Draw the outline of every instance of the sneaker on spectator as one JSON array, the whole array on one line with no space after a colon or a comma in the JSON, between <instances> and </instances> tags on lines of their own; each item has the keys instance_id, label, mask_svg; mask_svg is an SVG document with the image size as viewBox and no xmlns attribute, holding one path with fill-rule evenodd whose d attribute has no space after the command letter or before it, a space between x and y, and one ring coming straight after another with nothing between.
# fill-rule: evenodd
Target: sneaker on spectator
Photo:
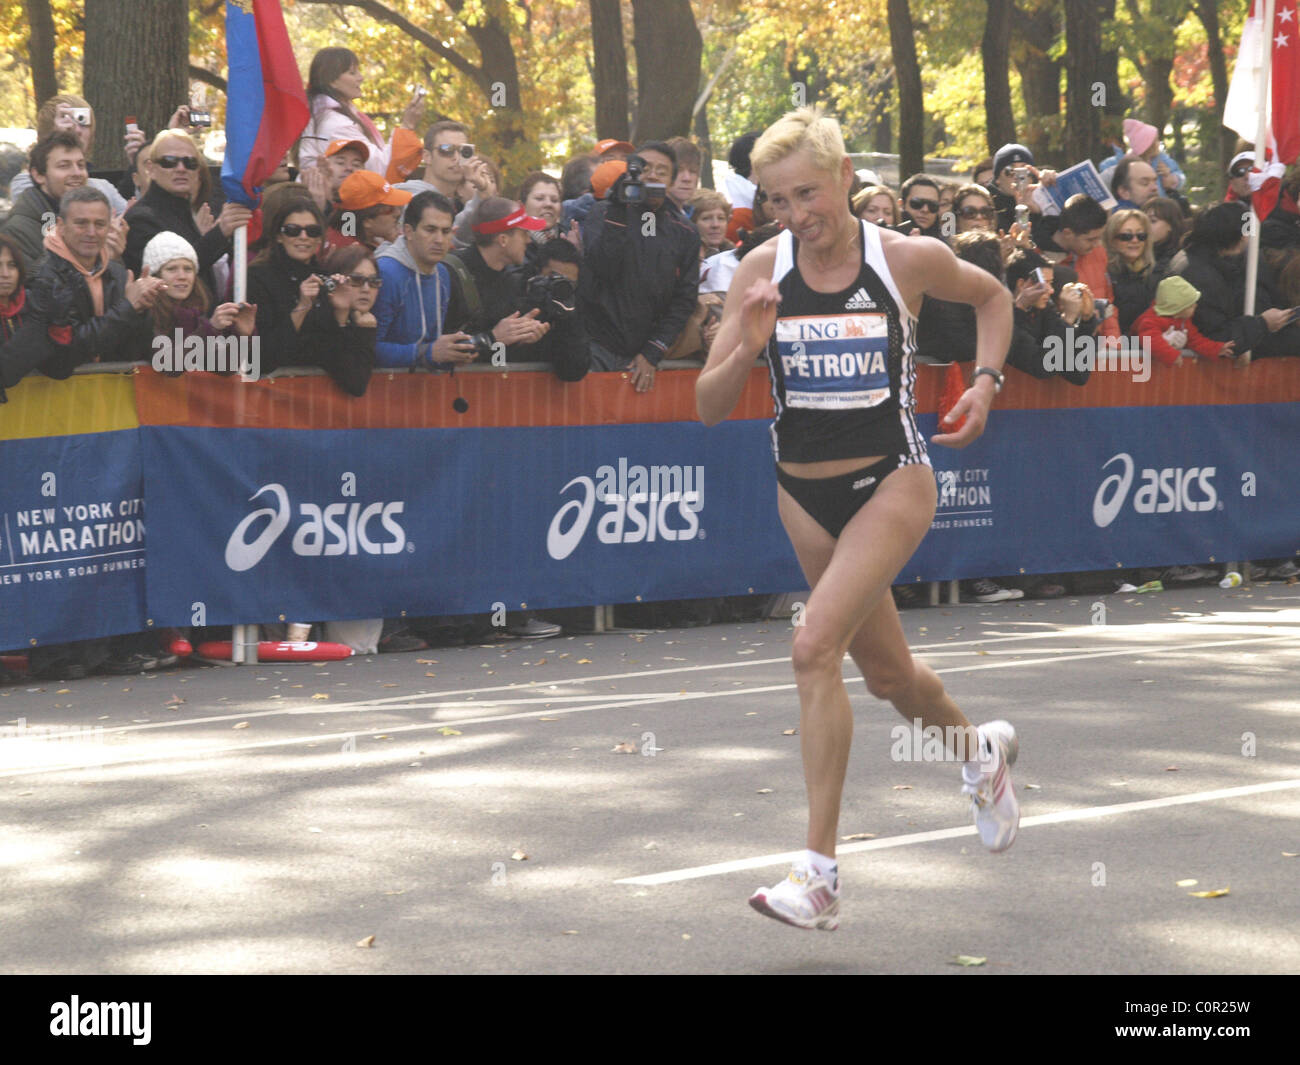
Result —
<instances>
[{"instance_id":1,"label":"sneaker on spectator","mask_svg":"<svg viewBox=\"0 0 1300 1065\"><path fill-rule=\"evenodd\" d=\"M1206 567L1190 565L1171 567L1163 571L1157 579L1163 582L1179 582L1183 583L1209 579L1217 577L1217 571Z\"/></svg>"},{"instance_id":2,"label":"sneaker on spectator","mask_svg":"<svg viewBox=\"0 0 1300 1065\"><path fill-rule=\"evenodd\" d=\"M426 641L407 632L397 632L381 639L378 644L378 653L397 653L427 650L429 646Z\"/></svg>"},{"instance_id":3,"label":"sneaker on spectator","mask_svg":"<svg viewBox=\"0 0 1300 1065\"><path fill-rule=\"evenodd\" d=\"M923 602L920 590L912 585L895 585L892 590L896 606L901 608L919 606Z\"/></svg>"},{"instance_id":4,"label":"sneaker on spectator","mask_svg":"<svg viewBox=\"0 0 1300 1065\"><path fill-rule=\"evenodd\" d=\"M991 579L981 578L970 582L969 591L976 601L982 603L993 603L1024 598L1024 592L1019 589L1003 588Z\"/></svg>"},{"instance_id":5,"label":"sneaker on spectator","mask_svg":"<svg viewBox=\"0 0 1300 1065\"><path fill-rule=\"evenodd\" d=\"M522 639L541 639L559 636L563 631L559 625L534 617L529 617L526 622L521 623L508 627L506 631L510 636Z\"/></svg>"},{"instance_id":6,"label":"sneaker on spectator","mask_svg":"<svg viewBox=\"0 0 1300 1065\"><path fill-rule=\"evenodd\" d=\"M123 675L156 670L159 666L159 660L157 656L140 652L135 652L111 657L100 665L100 671L115 675Z\"/></svg>"}]
</instances>

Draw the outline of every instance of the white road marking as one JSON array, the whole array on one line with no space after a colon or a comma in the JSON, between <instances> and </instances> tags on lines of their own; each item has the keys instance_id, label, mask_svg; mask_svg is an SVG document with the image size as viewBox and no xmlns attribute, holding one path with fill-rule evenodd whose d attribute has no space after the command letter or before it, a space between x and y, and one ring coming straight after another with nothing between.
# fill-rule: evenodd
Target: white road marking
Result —
<instances>
[{"instance_id":1,"label":"white road marking","mask_svg":"<svg viewBox=\"0 0 1300 1065\"><path fill-rule=\"evenodd\" d=\"M736 688L716 692L666 693L657 699L617 697L611 702L569 707L553 707L532 711L465 718L439 717L430 721L404 725L380 725L336 733L295 736L250 743L231 744L203 749L159 749L124 758L103 758L103 767L158 761L194 760L215 755L355 738L357 732L381 730L387 735L433 731L448 725L486 724L547 716L556 716L632 706L658 708L676 703L788 691L797 687L792 682L758 687ZM939 673L958 673L1000 668L1018 668L1051 664L1055 662L1126 655L1155 655L1222 646L1285 642L1295 642L1292 635L1180 644L1166 647L1143 647L1067 655L1045 661L1040 659L948 667L935 671ZM75 763L55 766L27 767L0 771L0 779L37 773L49 773L84 767ZM385 708L394 710L429 708L416 703ZM125 726L114 730L103 730L105 734L155 726ZM205 721L247 719L255 715L244 714ZM470 710L475 708L464 702L449 705L451 709ZM846 684L864 682L859 675L846 678ZM429 704L446 709L448 704Z\"/></svg>"},{"instance_id":2,"label":"white road marking","mask_svg":"<svg viewBox=\"0 0 1300 1065\"><path fill-rule=\"evenodd\" d=\"M1127 803L1084 808L1022 818L1020 828L1080 821L1155 809L1300 788L1300 779L1292 779ZM641 876L618 879L617 884L650 886L787 864L803 857L805 851L799 850ZM837 856L912 845L977 834L974 825L858 842L837 847Z\"/></svg>"}]
</instances>

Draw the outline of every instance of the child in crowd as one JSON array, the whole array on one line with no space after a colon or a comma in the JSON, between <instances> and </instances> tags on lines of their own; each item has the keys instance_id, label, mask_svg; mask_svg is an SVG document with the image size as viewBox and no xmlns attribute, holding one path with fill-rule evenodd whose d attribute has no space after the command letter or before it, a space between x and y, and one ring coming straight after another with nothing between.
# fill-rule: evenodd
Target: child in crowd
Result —
<instances>
[{"instance_id":1,"label":"child in crowd","mask_svg":"<svg viewBox=\"0 0 1300 1065\"><path fill-rule=\"evenodd\" d=\"M176 233L164 230L152 238L144 249L142 263L150 275L166 282L168 286L160 295L151 312L150 350L155 349L151 339L158 336L171 338L179 328L182 337L249 335L253 332L256 308L250 304L222 303L208 317L204 312L211 302L206 287L198 276L198 256L192 245ZM174 352L174 365L168 365L163 372L180 372L184 369L182 352Z\"/></svg>"},{"instance_id":2,"label":"child in crowd","mask_svg":"<svg viewBox=\"0 0 1300 1065\"><path fill-rule=\"evenodd\" d=\"M1187 350L1206 357L1235 357L1233 342L1219 343L1204 337L1195 327L1192 321L1201 293L1181 276L1172 276L1161 281L1157 288L1155 302L1135 321L1134 330L1138 336L1149 340L1154 357L1167 364L1176 365Z\"/></svg>"}]
</instances>

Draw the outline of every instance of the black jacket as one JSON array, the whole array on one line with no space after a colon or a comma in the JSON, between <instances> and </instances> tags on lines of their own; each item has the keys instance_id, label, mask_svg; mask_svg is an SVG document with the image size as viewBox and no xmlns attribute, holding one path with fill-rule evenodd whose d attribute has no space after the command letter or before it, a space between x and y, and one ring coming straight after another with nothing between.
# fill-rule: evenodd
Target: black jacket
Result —
<instances>
[{"instance_id":1,"label":"black jacket","mask_svg":"<svg viewBox=\"0 0 1300 1065\"><path fill-rule=\"evenodd\" d=\"M1235 341L1235 354L1251 351L1257 355L1300 354L1300 329L1294 324L1271 335L1259 312L1284 305L1276 289L1273 271L1261 256L1256 284L1255 316L1243 315L1246 276L1245 257L1240 255L1225 257L1197 245L1187 247L1187 264L1181 276L1201 293L1192 322L1204 336L1216 342Z\"/></svg>"},{"instance_id":2,"label":"black jacket","mask_svg":"<svg viewBox=\"0 0 1300 1065\"><path fill-rule=\"evenodd\" d=\"M149 311L137 311L126 298L126 267L112 259L103 270L103 315L96 316L90 290L84 277L74 265L55 253L49 252L28 287L32 322L50 342L48 354L38 367L51 378L62 379L69 377L76 366L93 361L129 361L135 359L150 333Z\"/></svg>"},{"instance_id":3,"label":"black jacket","mask_svg":"<svg viewBox=\"0 0 1300 1065\"><path fill-rule=\"evenodd\" d=\"M37 367L52 351L44 329L35 324L31 315L30 301L24 288L15 293L15 300L18 305L12 313L0 316L0 403L6 402L5 389L13 387L28 373Z\"/></svg>"},{"instance_id":4,"label":"black jacket","mask_svg":"<svg viewBox=\"0 0 1300 1065\"><path fill-rule=\"evenodd\" d=\"M1047 368L1048 340L1055 340L1053 347L1063 353L1070 347L1075 337L1090 335L1096 329L1096 322L1081 322L1073 329L1067 325L1055 306L1050 301L1044 309L1027 311L1014 307L1014 323L1011 347L1007 359L1007 364L1039 379L1060 377L1072 384L1085 385L1091 373L1087 370L1056 370Z\"/></svg>"},{"instance_id":5,"label":"black jacket","mask_svg":"<svg viewBox=\"0 0 1300 1065\"><path fill-rule=\"evenodd\" d=\"M1154 301L1158 284L1166 272L1156 265L1145 275L1135 273L1127 268L1117 269L1111 267L1108 272L1113 291L1120 332L1124 335L1132 335L1132 328L1138 317L1148 309Z\"/></svg>"},{"instance_id":6,"label":"black jacket","mask_svg":"<svg viewBox=\"0 0 1300 1065\"><path fill-rule=\"evenodd\" d=\"M51 221L57 216L58 204L50 200L39 187L34 184L17 197L9 214L0 224L0 231L14 240L22 253L24 269L27 276L31 277L46 254L43 242L46 223Z\"/></svg>"},{"instance_id":7,"label":"black jacket","mask_svg":"<svg viewBox=\"0 0 1300 1065\"><path fill-rule=\"evenodd\" d=\"M596 204L589 217L590 242L586 244L578 288L578 306L590 339L629 362L639 353L656 366L684 329L695 308L698 296L700 238L697 230L669 199L653 215L653 230L639 211L605 199Z\"/></svg>"},{"instance_id":8,"label":"black jacket","mask_svg":"<svg viewBox=\"0 0 1300 1065\"><path fill-rule=\"evenodd\" d=\"M362 396L367 388L375 360L375 328L361 328L350 322L340 327L328 303L319 302L309 312L303 324L297 357L292 364L278 357L278 352L271 349L269 358L263 357L261 370L265 374L286 365L312 365L322 367L342 390L353 396Z\"/></svg>"},{"instance_id":9,"label":"black jacket","mask_svg":"<svg viewBox=\"0 0 1300 1065\"><path fill-rule=\"evenodd\" d=\"M508 267L501 271L493 270L484 260L476 246L452 254L463 264L471 276L478 294L479 312L476 317L470 315L467 300L454 270L452 276L455 295L448 308L445 332L490 332L500 320L515 312L526 313L524 290L527 279L536 272L527 266L517 269ZM580 313L576 307L573 312L560 318L550 318L552 328L536 344L513 344L506 348L506 362L547 362L560 379L569 382L581 379L589 368L588 342ZM476 362L490 362L490 357L479 355Z\"/></svg>"},{"instance_id":10,"label":"black jacket","mask_svg":"<svg viewBox=\"0 0 1300 1065\"><path fill-rule=\"evenodd\" d=\"M216 303L221 302L216 292L212 265L231 250L231 240L223 235L219 226L215 224L205 235L201 235L194 220L190 203L184 198L175 195L153 182L142 198L126 212L125 218L129 228L123 262L139 277L145 247L154 236L165 231L176 233L191 244L198 255L199 267L198 274Z\"/></svg>"},{"instance_id":11,"label":"black jacket","mask_svg":"<svg viewBox=\"0 0 1300 1065\"><path fill-rule=\"evenodd\" d=\"M299 301L299 289L302 282L320 268L313 262L304 264L290 258L277 241L272 247L269 260L251 264L247 271L247 301L257 306L255 334L260 338L260 355L263 367L312 363L302 355L303 338L291 319L291 313Z\"/></svg>"},{"instance_id":12,"label":"black jacket","mask_svg":"<svg viewBox=\"0 0 1300 1065\"><path fill-rule=\"evenodd\" d=\"M938 299L924 295L916 329L916 356L918 361L940 363L973 361L976 357L977 341L975 310L969 304Z\"/></svg>"}]
</instances>

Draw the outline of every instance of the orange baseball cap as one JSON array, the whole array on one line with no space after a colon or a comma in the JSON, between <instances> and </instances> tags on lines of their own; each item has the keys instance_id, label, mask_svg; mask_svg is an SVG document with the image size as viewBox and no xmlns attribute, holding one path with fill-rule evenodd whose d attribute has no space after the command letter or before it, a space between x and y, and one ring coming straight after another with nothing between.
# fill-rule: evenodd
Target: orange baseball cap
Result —
<instances>
[{"instance_id":1,"label":"orange baseball cap","mask_svg":"<svg viewBox=\"0 0 1300 1065\"><path fill-rule=\"evenodd\" d=\"M370 154L368 146L360 140L345 140L341 139L330 142L324 152L324 156L331 156L344 149L355 149L361 153L363 162L368 161Z\"/></svg>"},{"instance_id":2,"label":"orange baseball cap","mask_svg":"<svg viewBox=\"0 0 1300 1065\"><path fill-rule=\"evenodd\" d=\"M379 175L371 171L361 170L349 175L342 183L339 190L339 203L342 208L349 210L361 210L380 204L403 206L413 198L411 193L395 188Z\"/></svg>"},{"instance_id":3,"label":"orange baseball cap","mask_svg":"<svg viewBox=\"0 0 1300 1065\"><path fill-rule=\"evenodd\" d=\"M591 175L591 187L597 199L603 199L609 189L619 177L626 172L627 168L626 162L622 160L608 160L598 165Z\"/></svg>"},{"instance_id":4,"label":"orange baseball cap","mask_svg":"<svg viewBox=\"0 0 1300 1065\"><path fill-rule=\"evenodd\" d=\"M622 151L626 154L630 155L635 153L635 146L625 141L613 139L600 140L595 146L594 151L596 155L602 155L611 150L616 149Z\"/></svg>"}]
</instances>

